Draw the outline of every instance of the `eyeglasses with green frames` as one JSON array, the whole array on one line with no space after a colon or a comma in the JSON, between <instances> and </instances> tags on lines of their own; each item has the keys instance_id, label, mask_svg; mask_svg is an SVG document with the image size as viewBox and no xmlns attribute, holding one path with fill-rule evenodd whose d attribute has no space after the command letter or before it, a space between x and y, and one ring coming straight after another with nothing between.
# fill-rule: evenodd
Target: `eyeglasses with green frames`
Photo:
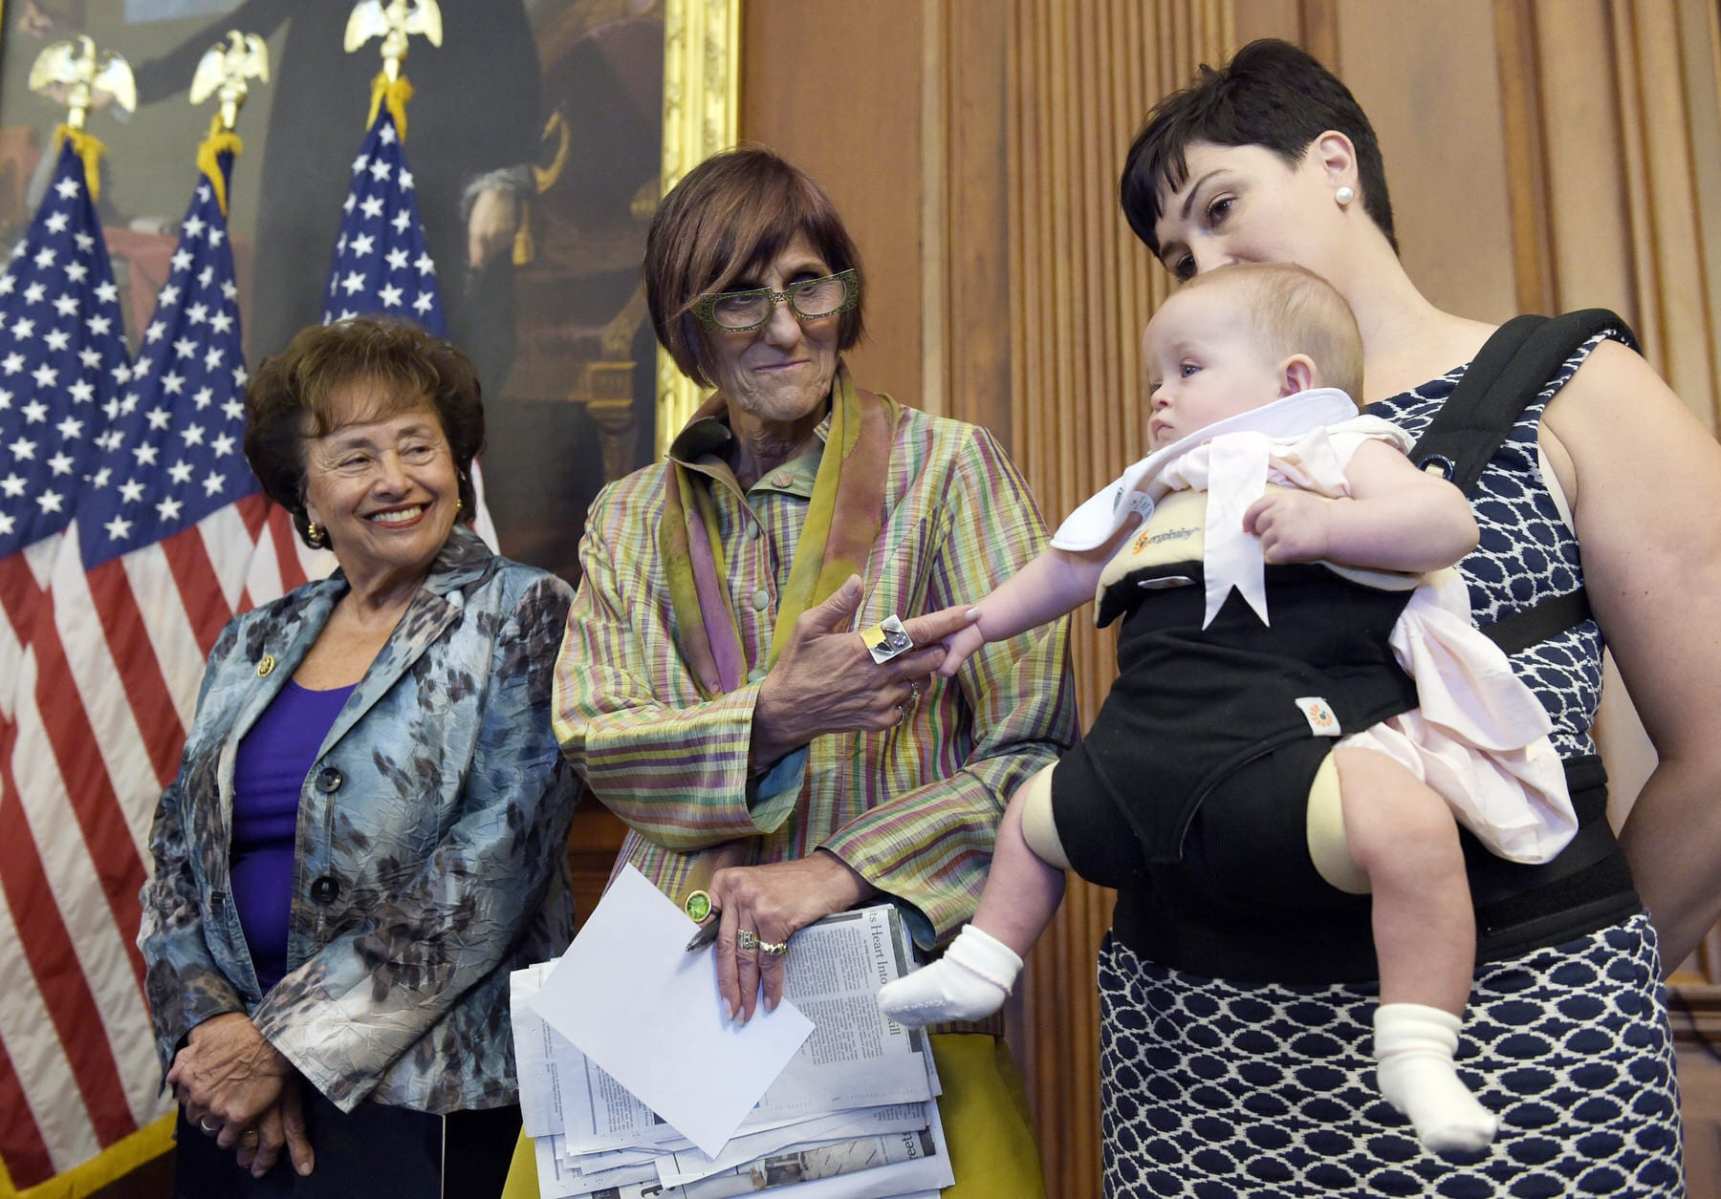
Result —
<instances>
[{"instance_id":1,"label":"eyeglasses with green frames","mask_svg":"<svg viewBox=\"0 0 1721 1199\"><path fill-rule=\"evenodd\" d=\"M718 293L701 297L691 311L706 326L730 332L750 331L761 327L769 321L776 304L787 301L794 315L801 321L820 319L847 312L858 304L859 284L855 270L851 268L831 275L794 282L782 291L764 288Z\"/></svg>"}]
</instances>

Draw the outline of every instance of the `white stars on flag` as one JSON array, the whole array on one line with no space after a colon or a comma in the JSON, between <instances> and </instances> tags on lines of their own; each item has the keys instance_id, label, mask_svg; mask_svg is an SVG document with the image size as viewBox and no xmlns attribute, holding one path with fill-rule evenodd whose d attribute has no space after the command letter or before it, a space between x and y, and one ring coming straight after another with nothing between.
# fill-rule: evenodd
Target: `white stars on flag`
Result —
<instances>
[{"instance_id":1,"label":"white stars on flag","mask_svg":"<svg viewBox=\"0 0 1721 1199\"><path fill-rule=\"evenodd\" d=\"M98 226L83 183L83 165L69 144L59 149L54 180L0 279L0 557L63 531L79 505L79 492L99 452L100 406L111 400L108 368L125 360L117 298L105 250L92 231Z\"/></svg>"},{"instance_id":2,"label":"white stars on flag","mask_svg":"<svg viewBox=\"0 0 1721 1199\"><path fill-rule=\"evenodd\" d=\"M241 361L240 326L232 256L224 217L207 182L198 184L184 220L169 278L157 295L157 308L129 374L130 386L118 403L107 452L114 477L124 481L84 500L79 515L86 566L92 568L105 559L168 537L257 489L256 480L233 452L242 435L244 374L227 365Z\"/></svg>"},{"instance_id":3,"label":"white stars on flag","mask_svg":"<svg viewBox=\"0 0 1721 1199\"><path fill-rule=\"evenodd\" d=\"M413 319L435 334L446 331L433 264L426 247L423 228L417 209L413 177L391 115L381 110L353 163L349 193L342 208L344 214L331 263L324 316L325 323L360 315L386 315Z\"/></svg>"}]
</instances>

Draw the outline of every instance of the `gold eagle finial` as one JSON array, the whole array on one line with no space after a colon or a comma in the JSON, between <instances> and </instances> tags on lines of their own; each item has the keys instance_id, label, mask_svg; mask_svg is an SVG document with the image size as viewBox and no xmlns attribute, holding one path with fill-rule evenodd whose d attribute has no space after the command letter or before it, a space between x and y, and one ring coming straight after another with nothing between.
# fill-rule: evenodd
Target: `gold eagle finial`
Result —
<instances>
[{"instance_id":1,"label":"gold eagle finial","mask_svg":"<svg viewBox=\"0 0 1721 1199\"><path fill-rule=\"evenodd\" d=\"M102 98L110 98L126 111L135 111L137 105L135 80L130 66L122 56L109 51L98 51L91 37L80 35L74 38L50 44L41 51L32 66L28 79L30 90L67 104L66 126L82 131L88 111Z\"/></svg>"},{"instance_id":2,"label":"gold eagle finial","mask_svg":"<svg viewBox=\"0 0 1721 1199\"><path fill-rule=\"evenodd\" d=\"M352 10L345 30L344 49L351 53L373 37L381 35L385 77L391 82L399 78L401 61L407 56L410 34L423 34L434 47L442 45L443 29L440 8L435 0L362 0Z\"/></svg>"},{"instance_id":3,"label":"gold eagle finial","mask_svg":"<svg viewBox=\"0 0 1721 1199\"><path fill-rule=\"evenodd\" d=\"M234 129L238 112L249 91L248 79L267 82L269 78L267 45L260 36L235 30L228 33L224 42L218 42L203 55L197 67L190 89L190 102L197 106L214 94L220 101L219 116L221 127L229 131Z\"/></svg>"}]
</instances>

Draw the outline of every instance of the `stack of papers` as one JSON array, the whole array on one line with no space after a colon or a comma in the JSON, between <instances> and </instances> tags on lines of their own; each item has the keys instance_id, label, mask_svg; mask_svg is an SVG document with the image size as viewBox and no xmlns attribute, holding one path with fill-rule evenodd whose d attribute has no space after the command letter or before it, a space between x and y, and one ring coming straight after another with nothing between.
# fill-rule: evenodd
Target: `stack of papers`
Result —
<instances>
[{"instance_id":1,"label":"stack of papers","mask_svg":"<svg viewBox=\"0 0 1721 1199\"><path fill-rule=\"evenodd\" d=\"M877 1010L876 991L911 968L910 942L894 907L880 906L839 914L797 933L786 956L785 1001L742 1026L726 1019L716 981L714 948L685 952L696 925L630 866L619 875L565 955L511 975L513 1028L526 1133L534 1138L543 1199L723 1199L765 1191L793 1199L931 1199L954 1181L936 1102L940 1087L926 1035L888 1020Z\"/></svg>"}]
</instances>

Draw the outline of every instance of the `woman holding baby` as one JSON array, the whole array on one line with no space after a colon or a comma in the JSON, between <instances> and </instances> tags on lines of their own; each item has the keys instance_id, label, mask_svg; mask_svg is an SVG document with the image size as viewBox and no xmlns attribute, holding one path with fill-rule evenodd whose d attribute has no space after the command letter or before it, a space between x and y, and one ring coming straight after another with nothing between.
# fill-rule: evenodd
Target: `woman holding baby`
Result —
<instances>
[{"instance_id":1,"label":"woman holding baby","mask_svg":"<svg viewBox=\"0 0 1721 1199\"><path fill-rule=\"evenodd\" d=\"M1452 1019L1383 1048L1378 1015L1393 1003L1379 918L1389 899L1374 867L1430 849L1434 826L1359 854L1352 799L1322 800L1304 764L1288 776L1311 787L1251 826L1221 802L1177 811L1188 822L1157 841L1133 826L1134 842L1173 850L1122 865L1117 913L1099 960L1105 1173L1108 1195L1380 1194L1553 1195L1579 1191L1664 1196L1683 1193L1673 1051L1659 986L1665 963L1682 961L1721 910L1712 864L1721 854L1721 747L1706 729L1721 671L1713 610L1721 593L1721 534L1707 518L1721 503L1721 450L1633 350L1623 322L1604 316L1564 319L1514 352L1525 326L1494 327L1439 311L1418 292L1397 258L1384 171L1373 130L1347 88L1310 57L1283 42L1257 42L1158 106L1129 151L1121 196L1130 225L1170 273L1185 281L1240 264L1295 263L1326 279L1354 312L1361 345L1364 413L1398 428L1413 466L1449 474L1471 502L1474 548L1446 546L1415 570L1456 556L1471 615L1539 705L1562 765L1570 823L1544 852L1508 862L1467 831L1459 842L1469 914L1451 929L1474 938L1474 972L1457 996L1420 1000ZM1590 732L1599 698L1603 641L1613 649L1661 759L1617 840L1606 822L1606 783ZM1484 1118L1460 1137L1433 1136L1389 1082L1388 1059L1399 1049L1417 1062L1442 1061ZM1008 987L1022 930L995 925L933 994L907 997L929 1011L965 989ZM1048 828L1032 824L1033 796L1021 796L1018 837L1042 859L1055 862L1059 841L1080 870L1083 839L1054 780ZM1444 427L1490 376L1489 402L1517 391L1496 445ZM1164 815L1159 775L1134 771L1112 787L1123 816ZM1344 554L1292 544L1279 563L1343 560ZM982 600L970 641L986 635L996 593ZM1704 520L1669 520L1669 497ZM1516 763L1530 745L1488 751ZM1438 958L1453 946L1424 927ZM1360 867L1375 899L1354 894ZM1242 519L1269 540L1252 505ZM1311 502L1349 504L1352 496L1321 494ZM1430 492L1429 519L1447 507ZM1178 354L1154 369L1182 369Z\"/></svg>"}]
</instances>

